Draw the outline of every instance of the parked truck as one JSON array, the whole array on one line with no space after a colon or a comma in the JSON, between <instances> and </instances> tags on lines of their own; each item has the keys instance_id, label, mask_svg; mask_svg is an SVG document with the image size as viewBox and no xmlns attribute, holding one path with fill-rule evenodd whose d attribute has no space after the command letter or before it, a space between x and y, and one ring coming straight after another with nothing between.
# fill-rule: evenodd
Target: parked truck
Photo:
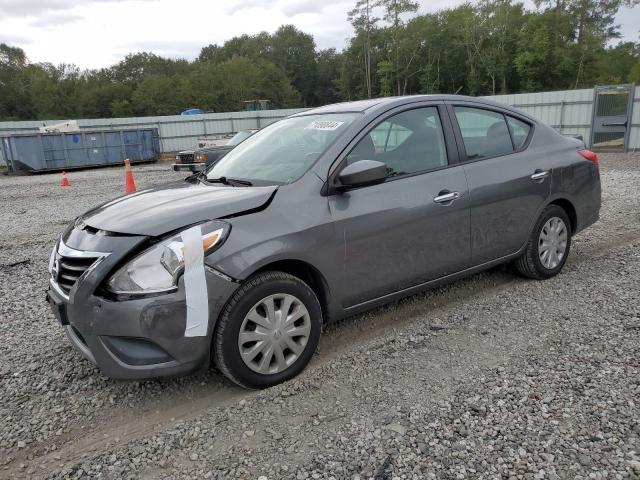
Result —
<instances>
[{"instance_id":1,"label":"parked truck","mask_svg":"<svg viewBox=\"0 0 640 480\"><path fill-rule=\"evenodd\" d=\"M207 146L193 150L187 150L179 152L176 156L176 164L174 164L174 170L189 170L191 165L195 169L203 169L202 164L205 164L204 168L208 168L219 160L236 146L249 137L254 134L257 130L244 130L238 132L222 145L212 146Z\"/></svg>"}]
</instances>

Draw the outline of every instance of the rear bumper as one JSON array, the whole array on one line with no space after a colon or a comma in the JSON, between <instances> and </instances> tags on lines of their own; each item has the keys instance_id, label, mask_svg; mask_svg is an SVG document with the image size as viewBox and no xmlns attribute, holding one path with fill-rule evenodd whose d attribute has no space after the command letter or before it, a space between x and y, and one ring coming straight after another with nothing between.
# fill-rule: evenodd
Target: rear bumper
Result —
<instances>
[{"instance_id":1,"label":"rear bumper","mask_svg":"<svg viewBox=\"0 0 640 480\"><path fill-rule=\"evenodd\" d=\"M172 164L172 167L173 171L189 171L195 173L203 170L203 163L181 163L177 164Z\"/></svg>"},{"instance_id":2,"label":"rear bumper","mask_svg":"<svg viewBox=\"0 0 640 480\"><path fill-rule=\"evenodd\" d=\"M577 216L577 227L575 233L582 231L599 220L601 205L601 182L598 168L591 165L591 181L588 187L584 187L579 193L575 203Z\"/></svg>"},{"instance_id":3,"label":"rear bumper","mask_svg":"<svg viewBox=\"0 0 640 480\"><path fill-rule=\"evenodd\" d=\"M572 232L575 234L580 232L597 222L599 219L599 209L591 212L587 215L586 215L579 219L579 223L576 232Z\"/></svg>"},{"instance_id":4,"label":"rear bumper","mask_svg":"<svg viewBox=\"0 0 640 480\"><path fill-rule=\"evenodd\" d=\"M176 160L183 164L186 164L195 162L195 152L191 151L182 151L184 152L179 152L176 156Z\"/></svg>"}]
</instances>

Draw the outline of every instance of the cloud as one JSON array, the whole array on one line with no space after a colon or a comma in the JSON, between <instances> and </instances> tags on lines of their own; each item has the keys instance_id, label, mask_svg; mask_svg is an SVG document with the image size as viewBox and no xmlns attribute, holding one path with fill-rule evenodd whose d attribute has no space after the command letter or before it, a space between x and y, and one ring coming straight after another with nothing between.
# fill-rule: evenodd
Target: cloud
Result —
<instances>
[{"instance_id":1,"label":"cloud","mask_svg":"<svg viewBox=\"0 0 640 480\"><path fill-rule=\"evenodd\" d=\"M311 13L321 13L324 8L328 2L322 2L315 0L296 0L298 1L288 2L282 5L281 10L284 14L290 17L300 14Z\"/></svg>"},{"instance_id":2,"label":"cloud","mask_svg":"<svg viewBox=\"0 0 640 480\"><path fill-rule=\"evenodd\" d=\"M71 7L80 2L77 1L53 0L0 0L0 9L5 17L35 16L42 11L59 10Z\"/></svg>"},{"instance_id":3,"label":"cloud","mask_svg":"<svg viewBox=\"0 0 640 480\"><path fill-rule=\"evenodd\" d=\"M66 24L75 22L83 19L83 16L70 12L56 11L44 12L29 24L32 26L38 28L54 28Z\"/></svg>"},{"instance_id":4,"label":"cloud","mask_svg":"<svg viewBox=\"0 0 640 480\"><path fill-rule=\"evenodd\" d=\"M31 39L26 36L18 34L11 34L0 32L0 43L4 43L10 46L23 45L31 43Z\"/></svg>"},{"instance_id":5,"label":"cloud","mask_svg":"<svg viewBox=\"0 0 640 480\"><path fill-rule=\"evenodd\" d=\"M115 64L129 53L148 51L167 57L192 59L197 57L202 47L214 43L219 45L231 38L245 33L251 35L264 31L273 32L282 24L294 24L297 28L314 36L317 46L322 49L334 47L339 50L347 44L353 30L347 19L347 12L355 5L355 0L228 0L224 2L206 0L0 0L0 41L23 48L31 62L42 62L76 64L83 68L101 68ZM640 9L622 9L616 19L626 40L638 40ZM420 13L430 12L446 7L459 5L465 0L420 0ZM528 8L534 8L533 0L524 0Z\"/></svg>"},{"instance_id":6,"label":"cloud","mask_svg":"<svg viewBox=\"0 0 640 480\"><path fill-rule=\"evenodd\" d=\"M196 58L204 45L199 41L162 41L144 40L142 41L132 42L120 46L114 51L124 57L129 53L142 52L152 52L157 55L170 58L176 58L192 60Z\"/></svg>"},{"instance_id":7,"label":"cloud","mask_svg":"<svg viewBox=\"0 0 640 480\"><path fill-rule=\"evenodd\" d=\"M224 13L231 15L233 15L238 12L255 8L261 8L265 6L265 0L236 0L230 5L224 8Z\"/></svg>"},{"instance_id":8,"label":"cloud","mask_svg":"<svg viewBox=\"0 0 640 480\"><path fill-rule=\"evenodd\" d=\"M67 11L79 6L89 6L93 3L108 3L125 2L129 0L0 0L0 10L4 18L29 16L40 17L42 13L54 11ZM156 0L137 0L140 1L158 1Z\"/></svg>"},{"instance_id":9,"label":"cloud","mask_svg":"<svg viewBox=\"0 0 640 480\"><path fill-rule=\"evenodd\" d=\"M282 0L272 1L258 0L237 0L223 10L228 14L233 15L236 13L259 8L268 11L277 11L288 17L292 17L297 15L313 13L318 14L323 12L326 7L336 4L344 3L350 7L352 2L343 0Z\"/></svg>"},{"instance_id":10,"label":"cloud","mask_svg":"<svg viewBox=\"0 0 640 480\"><path fill-rule=\"evenodd\" d=\"M635 7L622 7L616 17L616 24L620 24L620 31L624 40L629 41L640 41L640 8Z\"/></svg>"}]
</instances>

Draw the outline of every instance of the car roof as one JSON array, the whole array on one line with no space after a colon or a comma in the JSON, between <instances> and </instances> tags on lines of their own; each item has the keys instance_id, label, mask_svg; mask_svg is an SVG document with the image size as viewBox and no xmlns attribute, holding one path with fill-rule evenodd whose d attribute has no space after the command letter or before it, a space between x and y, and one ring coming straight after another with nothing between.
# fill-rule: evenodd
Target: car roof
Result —
<instances>
[{"instance_id":1,"label":"car roof","mask_svg":"<svg viewBox=\"0 0 640 480\"><path fill-rule=\"evenodd\" d=\"M307 114L337 113L350 112L363 112L377 105L384 103L389 103L390 98L386 98L372 99L338 103L326 105L301 112L293 116L303 116Z\"/></svg>"},{"instance_id":2,"label":"car roof","mask_svg":"<svg viewBox=\"0 0 640 480\"><path fill-rule=\"evenodd\" d=\"M346 113L350 112L367 113L382 109L386 110L400 105L428 101L457 101L472 102L515 112L530 119L530 116L508 105L490 100L478 97L459 95L433 94L431 95L416 95L389 97L338 103L324 106L307 110L294 115L294 117L299 116L335 113Z\"/></svg>"}]
</instances>

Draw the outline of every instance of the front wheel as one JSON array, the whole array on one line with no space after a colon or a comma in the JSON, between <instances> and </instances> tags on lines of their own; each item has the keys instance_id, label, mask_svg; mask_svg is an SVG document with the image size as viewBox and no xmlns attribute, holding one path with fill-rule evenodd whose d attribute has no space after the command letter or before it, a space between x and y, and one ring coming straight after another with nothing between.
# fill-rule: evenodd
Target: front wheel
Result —
<instances>
[{"instance_id":1,"label":"front wheel","mask_svg":"<svg viewBox=\"0 0 640 480\"><path fill-rule=\"evenodd\" d=\"M548 205L543 211L530 237L524 254L514 262L516 269L524 276L536 279L544 279L552 277L559 273L565 264L571 245L571 224L568 216L564 209L556 205Z\"/></svg>"},{"instance_id":2,"label":"front wheel","mask_svg":"<svg viewBox=\"0 0 640 480\"><path fill-rule=\"evenodd\" d=\"M235 293L224 309L216 327L213 342L213 357L216 365L222 373L235 383L245 388L263 388L275 385L294 377L303 370L310 360L318 345L322 323L322 312L316 295L308 285L297 277L281 272L272 271L258 274L248 279Z\"/></svg>"}]
</instances>

